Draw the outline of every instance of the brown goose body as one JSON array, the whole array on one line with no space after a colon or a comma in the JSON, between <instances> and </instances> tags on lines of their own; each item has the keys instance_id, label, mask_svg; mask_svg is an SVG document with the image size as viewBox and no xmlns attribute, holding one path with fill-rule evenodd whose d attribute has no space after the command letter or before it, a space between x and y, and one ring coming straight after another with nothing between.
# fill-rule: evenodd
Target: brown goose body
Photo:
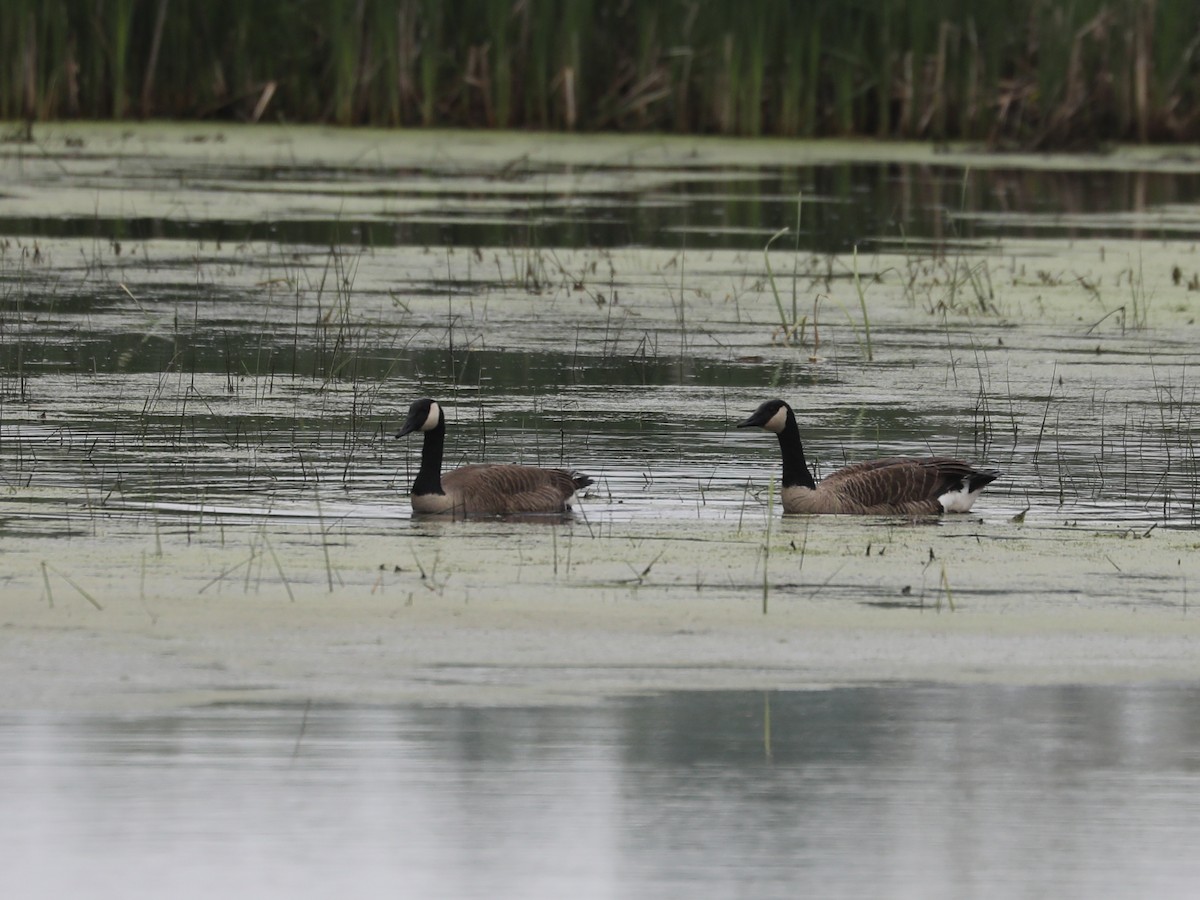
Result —
<instances>
[{"instance_id":1,"label":"brown goose body","mask_svg":"<svg viewBox=\"0 0 1200 900\"><path fill-rule=\"evenodd\" d=\"M456 517L565 512L570 509L569 502L575 492L593 483L591 478L565 469L503 464L476 464L463 466L442 475L441 468L444 453L445 417L440 405L431 399L425 398L414 402L397 438L419 430L424 434L420 468L411 492L411 504L415 513L450 515Z\"/></svg>"},{"instance_id":2,"label":"brown goose body","mask_svg":"<svg viewBox=\"0 0 1200 900\"><path fill-rule=\"evenodd\" d=\"M778 435L783 460L782 507L787 514L833 514L921 516L968 511L982 490L1002 473L993 469L978 469L960 460L943 457L911 458L886 458L851 465L831 473L819 483L814 481L805 460L797 423L792 409L782 399L764 402L750 417L738 423L738 427L761 427Z\"/></svg>"}]
</instances>

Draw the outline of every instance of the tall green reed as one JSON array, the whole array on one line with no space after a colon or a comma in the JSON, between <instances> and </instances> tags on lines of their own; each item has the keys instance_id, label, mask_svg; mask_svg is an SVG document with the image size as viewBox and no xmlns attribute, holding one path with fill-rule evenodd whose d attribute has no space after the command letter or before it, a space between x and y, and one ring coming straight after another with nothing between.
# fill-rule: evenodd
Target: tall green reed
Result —
<instances>
[{"instance_id":1,"label":"tall green reed","mask_svg":"<svg viewBox=\"0 0 1200 900\"><path fill-rule=\"evenodd\" d=\"M671 0L655 4L606 4L588 0L457 0L452 8L438 0L270 0L248 5L233 0L6 0L0 11L0 116L10 119L149 115L328 122L349 124L663 130L755 135L851 135L970 140L1035 147L1094 144L1110 140L1200 139L1200 116L1192 112L1200 92L1200 6L1189 0L1077 0L1069 5L1045 0L812 0L804 4L773 0L724 4Z\"/></svg>"}]
</instances>

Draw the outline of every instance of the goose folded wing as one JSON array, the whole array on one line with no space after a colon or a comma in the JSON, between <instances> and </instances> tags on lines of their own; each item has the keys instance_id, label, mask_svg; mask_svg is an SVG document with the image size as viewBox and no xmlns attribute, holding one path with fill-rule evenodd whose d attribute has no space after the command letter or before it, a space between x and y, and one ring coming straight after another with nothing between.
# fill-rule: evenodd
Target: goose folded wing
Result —
<instances>
[{"instance_id":1,"label":"goose folded wing","mask_svg":"<svg viewBox=\"0 0 1200 900\"><path fill-rule=\"evenodd\" d=\"M529 466L497 464L474 464L461 467L443 476L443 483L447 492L461 490L468 495L467 507L498 512L536 512L560 509L576 490L576 483L569 472L561 469L547 469Z\"/></svg>"},{"instance_id":2,"label":"goose folded wing","mask_svg":"<svg viewBox=\"0 0 1200 900\"><path fill-rule=\"evenodd\" d=\"M822 489L831 490L864 507L893 507L899 509L909 504L932 501L948 491L960 489L964 479L972 473L972 469L960 461L936 457L925 459L890 458L855 464L830 474L821 483Z\"/></svg>"}]
</instances>

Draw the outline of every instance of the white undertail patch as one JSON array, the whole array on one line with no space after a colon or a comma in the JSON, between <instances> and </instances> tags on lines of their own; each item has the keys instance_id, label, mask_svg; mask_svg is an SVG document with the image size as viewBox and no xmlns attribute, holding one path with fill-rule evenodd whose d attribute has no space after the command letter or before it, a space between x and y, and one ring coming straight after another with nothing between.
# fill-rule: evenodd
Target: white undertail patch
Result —
<instances>
[{"instance_id":1,"label":"white undertail patch","mask_svg":"<svg viewBox=\"0 0 1200 900\"><path fill-rule=\"evenodd\" d=\"M429 413L425 421L420 427L420 432L427 432L436 428L441 418L441 412L439 404L436 401L431 403Z\"/></svg>"},{"instance_id":2,"label":"white undertail patch","mask_svg":"<svg viewBox=\"0 0 1200 900\"><path fill-rule=\"evenodd\" d=\"M942 507L944 512L951 513L967 513L986 485L980 487L974 491L969 491L969 481L965 478L957 490L948 491L938 497L938 501Z\"/></svg>"},{"instance_id":3,"label":"white undertail patch","mask_svg":"<svg viewBox=\"0 0 1200 900\"><path fill-rule=\"evenodd\" d=\"M777 434L781 433L786 425L788 409L786 406L780 406L779 410L762 426L765 430Z\"/></svg>"}]
</instances>

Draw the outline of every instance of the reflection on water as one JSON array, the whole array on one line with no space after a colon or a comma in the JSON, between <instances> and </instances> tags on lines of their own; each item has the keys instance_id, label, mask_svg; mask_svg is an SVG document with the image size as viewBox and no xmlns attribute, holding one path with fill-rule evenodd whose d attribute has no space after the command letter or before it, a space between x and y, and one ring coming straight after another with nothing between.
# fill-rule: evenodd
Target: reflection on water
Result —
<instances>
[{"instance_id":1,"label":"reflection on water","mask_svg":"<svg viewBox=\"0 0 1200 900\"><path fill-rule=\"evenodd\" d=\"M1200 689L1170 687L939 687L903 686L788 693L683 693L611 701L583 708L217 708L132 718L105 715L9 714L0 719L0 786L7 810L0 828L0 887L7 896L331 896L339 890L429 898L506 897L1186 897L1200 878Z\"/></svg>"},{"instance_id":2,"label":"reflection on water","mask_svg":"<svg viewBox=\"0 0 1200 900\"><path fill-rule=\"evenodd\" d=\"M965 183L961 166L893 163L662 169L650 166L573 168L529 161L498 179L494 170L469 171L457 160L416 171L382 167L368 169L288 166L276 171L229 163L205 175L205 191L212 197L244 196L285 171L291 184L270 190L274 204L288 213L268 219L237 218L256 208L235 202L223 217L163 215L101 216L90 205L80 216L0 216L0 235L117 240L132 243L156 239L224 244L268 241L285 245L366 247L427 246L512 246L515 238L528 245L602 248L622 246L759 249L782 223L795 223L797 195L804 194L804 245L821 253L842 253L916 241L947 249L962 240L1020 235L1168 235L1191 240L1199 234L1192 217L1163 214L1163 206L1195 203L1200 194L1200 178L1192 171L1173 171L1162 166L1141 171L977 167ZM316 192L375 202L366 212L309 213ZM129 176L119 168L90 190L130 191ZM475 178L473 192L462 191L463 178ZM558 190L547 191L546 178L557 179Z\"/></svg>"}]
</instances>

